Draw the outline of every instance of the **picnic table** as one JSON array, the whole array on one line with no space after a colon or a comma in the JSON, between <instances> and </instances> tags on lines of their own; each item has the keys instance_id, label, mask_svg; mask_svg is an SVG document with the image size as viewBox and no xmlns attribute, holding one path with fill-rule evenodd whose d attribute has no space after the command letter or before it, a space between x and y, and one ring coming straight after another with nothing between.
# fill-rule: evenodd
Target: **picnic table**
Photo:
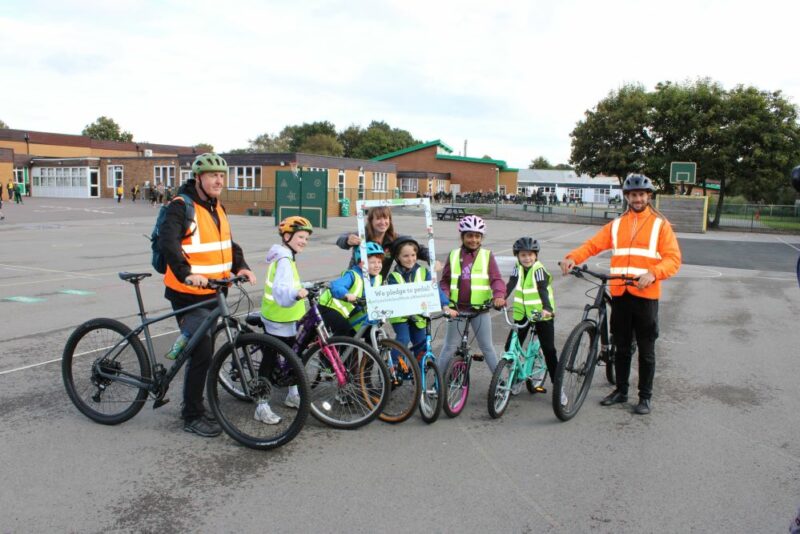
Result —
<instances>
[{"instance_id":1,"label":"picnic table","mask_svg":"<svg viewBox=\"0 0 800 534\"><path fill-rule=\"evenodd\" d=\"M442 210L436 212L437 218L439 220L458 220L467 215L471 215L464 208L460 207L446 207Z\"/></svg>"}]
</instances>

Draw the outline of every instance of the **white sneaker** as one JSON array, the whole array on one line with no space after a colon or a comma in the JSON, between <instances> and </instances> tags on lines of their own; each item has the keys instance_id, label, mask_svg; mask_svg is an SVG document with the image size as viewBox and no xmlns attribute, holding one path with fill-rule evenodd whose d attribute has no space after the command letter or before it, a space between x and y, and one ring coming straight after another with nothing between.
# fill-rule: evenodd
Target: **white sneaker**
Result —
<instances>
[{"instance_id":1,"label":"white sneaker","mask_svg":"<svg viewBox=\"0 0 800 534\"><path fill-rule=\"evenodd\" d=\"M521 391L523 386L523 382L518 382L512 386L511 389L511 395L515 395L514 396L518 395Z\"/></svg>"},{"instance_id":2,"label":"white sneaker","mask_svg":"<svg viewBox=\"0 0 800 534\"><path fill-rule=\"evenodd\" d=\"M300 398L299 394L291 395L293 394L288 394L284 402L285 406L290 408L299 409L300 405Z\"/></svg>"},{"instance_id":3,"label":"white sneaker","mask_svg":"<svg viewBox=\"0 0 800 534\"><path fill-rule=\"evenodd\" d=\"M566 406L568 403L568 398L562 389L561 394L560 401L562 406Z\"/></svg>"},{"instance_id":4,"label":"white sneaker","mask_svg":"<svg viewBox=\"0 0 800 534\"><path fill-rule=\"evenodd\" d=\"M258 404L254 414L254 418L259 421L263 423L273 425L277 424L281 422L281 418L272 411L268 403L264 402Z\"/></svg>"}]
</instances>

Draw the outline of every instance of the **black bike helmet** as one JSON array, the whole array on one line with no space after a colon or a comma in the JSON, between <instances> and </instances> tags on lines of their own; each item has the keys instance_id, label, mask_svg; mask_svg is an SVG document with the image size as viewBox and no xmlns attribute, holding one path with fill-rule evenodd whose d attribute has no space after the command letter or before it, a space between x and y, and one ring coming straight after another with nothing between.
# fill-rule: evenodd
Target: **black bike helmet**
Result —
<instances>
[{"instance_id":1,"label":"black bike helmet","mask_svg":"<svg viewBox=\"0 0 800 534\"><path fill-rule=\"evenodd\" d=\"M406 244L411 243L415 245L418 253L420 249L420 245L412 236L398 236L392 243L391 248L391 254L393 259L396 259L401 247Z\"/></svg>"},{"instance_id":2,"label":"black bike helmet","mask_svg":"<svg viewBox=\"0 0 800 534\"><path fill-rule=\"evenodd\" d=\"M794 188L800 193L800 165L799 165L792 169L791 174L791 181Z\"/></svg>"},{"instance_id":3,"label":"black bike helmet","mask_svg":"<svg viewBox=\"0 0 800 534\"><path fill-rule=\"evenodd\" d=\"M627 192L637 190L644 190L654 192L655 188L650 179L644 175L638 174L630 174L625 180L623 184L623 192Z\"/></svg>"},{"instance_id":4,"label":"black bike helmet","mask_svg":"<svg viewBox=\"0 0 800 534\"><path fill-rule=\"evenodd\" d=\"M540 250L540 246L537 240L530 237L521 237L514 242L512 250L515 256L522 251L532 251L538 253Z\"/></svg>"}]
</instances>

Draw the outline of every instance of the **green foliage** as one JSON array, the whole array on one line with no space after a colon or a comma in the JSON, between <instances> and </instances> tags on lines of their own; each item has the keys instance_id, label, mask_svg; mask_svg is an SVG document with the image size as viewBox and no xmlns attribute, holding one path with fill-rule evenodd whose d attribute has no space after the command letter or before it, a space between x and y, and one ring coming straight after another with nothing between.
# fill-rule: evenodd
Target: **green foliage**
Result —
<instances>
[{"instance_id":1,"label":"green foliage","mask_svg":"<svg viewBox=\"0 0 800 534\"><path fill-rule=\"evenodd\" d=\"M81 134L89 137L93 139L126 142L133 142L133 134L126 131L122 131L119 125L112 119L105 116L101 116L93 123L86 126L83 130Z\"/></svg>"},{"instance_id":2,"label":"green foliage","mask_svg":"<svg viewBox=\"0 0 800 534\"><path fill-rule=\"evenodd\" d=\"M420 143L408 131L392 127L384 121L372 121L369 126L365 129L352 125L339 134L338 138L345 150L344 156L360 159L370 159L380 155L399 150Z\"/></svg>"},{"instance_id":3,"label":"green foliage","mask_svg":"<svg viewBox=\"0 0 800 534\"><path fill-rule=\"evenodd\" d=\"M254 139L249 140L250 148L246 151L256 153L274 153L289 152L291 139L286 134L286 128L280 135L272 135L268 133L261 134Z\"/></svg>"},{"instance_id":4,"label":"green foliage","mask_svg":"<svg viewBox=\"0 0 800 534\"><path fill-rule=\"evenodd\" d=\"M208 143L200 143L193 146L197 153L201 154L204 153L214 152L214 146Z\"/></svg>"},{"instance_id":5,"label":"green foliage","mask_svg":"<svg viewBox=\"0 0 800 534\"><path fill-rule=\"evenodd\" d=\"M306 138L304 144L299 147L298 152L320 155L334 156L341 157L344 153L344 148L334 135L319 133L310 136Z\"/></svg>"},{"instance_id":6,"label":"green foliage","mask_svg":"<svg viewBox=\"0 0 800 534\"><path fill-rule=\"evenodd\" d=\"M0 129L6 129L10 128L7 123L3 122L5 121L0 120Z\"/></svg>"},{"instance_id":7,"label":"green foliage","mask_svg":"<svg viewBox=\"0 0 800 534\"><path fill-rule=\"evenodd\" d=\"M611 93L592 110L588 111L572 132L572 161L579 171L592 175L609 174L623 178L631 172L644 172L666 191L671 193L672 187L668 182L670 161L697 161L699 182L711 178L720 181L720 194L713 221L717 224L726 194L741 195L751 201L786 202L793 198L786 177L793 164L800 160L800 128L797 108L783 97L780 91L772 92L742 86L726 91L718 84L707 79L681 84L669 82L659 83L652 92L646 92L640 85L630 85Z\"/></svg>"},{"instance_id":8,"label":"green foliage","mask_svg":"<svg viewBox=\"0 0 800 534\"><path fill-rule=\"evenodd\" d=\"M326 121L316 121L318 122L306 123L299 125L293 125L287 126L281 131L279 138L288 140L288 148L290 152L298 152L305 145L308 138L320 134L328 135L336 137L337 133L333 123Z\"/></svg>"},{"instance_id":9,"label":"green foliage","mask_svg":"<svg viewBox=\"0 0 800 534\"><path fill-rule=\"evenodd\" d=\"M553 167L547 159L541 156L540 156L531 161L528 167L530 169L541 169L546 170L553 169Z\"/></svg>"}]
</instances>

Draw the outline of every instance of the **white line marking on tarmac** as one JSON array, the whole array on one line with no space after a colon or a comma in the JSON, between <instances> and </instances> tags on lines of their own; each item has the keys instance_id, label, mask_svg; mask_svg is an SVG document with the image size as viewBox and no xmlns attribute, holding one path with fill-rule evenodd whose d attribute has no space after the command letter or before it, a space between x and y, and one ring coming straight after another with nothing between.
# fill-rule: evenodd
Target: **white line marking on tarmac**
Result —
<instances>
[{"instance_id":1,"label":"white line marking on tarmac","mask_svg":"<svg viewBox=\"0 0 800 534\"><path fill-rule=\"evenodd\" d=\"M800 247L798 247L788 242L779 236L774 236L777 240L799 252L800 252Z\"/></svg>"},{"instance_id":2,"label":"white line marking on tarmac","mask_svg":"<svg viewBox=\"0 0 800 534\"><path fill-rule=\"evenodd\" d=\"M67 274L81 277L91 278L97 275L83 273L60 270L41 268L32 267L26 266L21 266L6 264L0 264L0 267L4 267L10 269L14 269L28 271L37 271Z\"/></svg>"}]
</instances>

